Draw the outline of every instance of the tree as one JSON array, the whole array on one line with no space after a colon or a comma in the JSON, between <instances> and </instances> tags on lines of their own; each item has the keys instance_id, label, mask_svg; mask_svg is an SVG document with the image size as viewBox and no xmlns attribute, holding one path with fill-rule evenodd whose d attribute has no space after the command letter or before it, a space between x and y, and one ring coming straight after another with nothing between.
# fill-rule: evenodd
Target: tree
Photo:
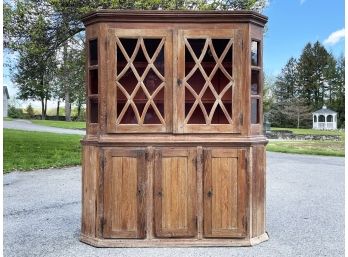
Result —
<instances>
[{"instance_id":1,"label":"tree","mask_svg":"<svg viewBox=\"0 0 348 257\"><path fill-rule=\"evenodd\" d=\"M54 58L47 57L47 49L49 38L47 34L47 29L49 25L45 20L44 16L40 14L27 32L29 39L18 46L17 51L19 58L16 71L13 76L13 80L19 89L18 98L24 100L37 100L41 101L42 111L42 119L46 119L47 103L51 96L51 90L50 90L52 78L54 76L55 64Z\"/></svg>"},{"instance_id":2,"label":"tree","mask_svg":"<svg viewBox=\"0 0 348 257\"><path fill-rule=\"evenodd\" d=\"M338 124L339 128L344 126L345 118L345 58L343 54L338 58L338 59L336 63L336 68L335 79L332 88L332 101L330 107L332 107L338 114Z\"/></svg>"},{"instance_id":3,"label":"tree","mask_svg":"<svg viewBox=\"0 0 348 257\"><path fill-rule=\"evenodd\" d=\"M308 124L311 119L311 107L305 104L303 100L299 98L292 98L285 102L284 103L280 109L279 109L282 114L286 116L286 118L290 120L295 123L297 128L300 128L301 122L301 121L306 123L307 126Z\"/></svg>"},{"instance_id":4,"label":"tree","mask_svg":"<svg viewBox=\"0 0 348 257\"><path fill-rule=\"evenodd\" d=\"M34 111L31 105L32 104L29 104L26 109L26 111L28 118L33 118L35 115Z\"/></svg>"},{"instance_id":5,"label":"tree","mask_svg":"<svg viewBox=\"0 0 348 257\"><path fill-rule=\"evenodd\" d=\"M299 84L301 95L308 105L312 105L313 109L318 109L323 106L327 96L327 87L329 83L333 77L332 70L335 70L335 61L333 56L327 52L324 46L322 46L318 41L312 46L309 42L305 47L299 59L298 66L298 72Z\"/></svg>"}]
</instances>

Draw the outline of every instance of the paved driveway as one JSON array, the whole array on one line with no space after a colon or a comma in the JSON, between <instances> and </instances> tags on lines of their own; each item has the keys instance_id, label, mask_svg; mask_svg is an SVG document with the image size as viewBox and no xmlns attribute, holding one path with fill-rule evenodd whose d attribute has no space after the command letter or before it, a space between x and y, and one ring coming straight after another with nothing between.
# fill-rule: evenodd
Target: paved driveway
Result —
<instances>
[{"instance_id":1,"label":"paved driveway","mask_svg":"<svg viewBox=\"0 0 348 257\"><path fill-rule=\"evenodd\" d=\"M15 119L17 120L7 121L3 121L3 127L5 128L21 130L30 131L50 132L54 133L71 134L75 134L84 135L86 134L85 130L70 129L58 128L33 124L31 121L27 120Z\"/></svg>"},{"instance_id":2,"label":"paved driveway","mask_svg":"<svg viewBox=\"0 0 348 257\"><path fill-rule=\"evenodd\" d=\"M15 172L4 176L4 255L8 257L35 256L57 257L114 256L159 256L163 257L172 256L218 256L268 257L297 256L312 257L327 256L331 257L344 256L344 158L307 156L275 153L267 153L268 158L267 191L267 230L270 236L270 240L257 246L238 248L215 247L211 248L162 248L100 249L89 246L78 241L80 225L80 218L81 206L80 167L57 169L20 173Z\"/></svg>"}]
</instances>

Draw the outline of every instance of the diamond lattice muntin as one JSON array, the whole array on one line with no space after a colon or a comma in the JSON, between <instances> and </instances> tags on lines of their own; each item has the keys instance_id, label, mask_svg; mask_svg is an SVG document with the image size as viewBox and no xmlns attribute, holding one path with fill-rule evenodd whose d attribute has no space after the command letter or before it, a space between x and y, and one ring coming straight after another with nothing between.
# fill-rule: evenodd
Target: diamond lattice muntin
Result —
<instances>
[{"instance_id":1,"label":"diamond lattice muntin","mask_svg":"<svg viewBox=\"0 0 348 257\"><path fill-rule=\"evenodd\" d=\"M232 71L233 39L217 39L207 38L201 39L185 38L185 76L184 80L185 86L185 124L232 124L232 94L234 83Z\"/></svg>"},{"instance_id":2,"label":"diamond lattice muntin","mask_svg":"<svg viewBox=\"0 0 348 257\"><path fill-rule=\"evenodd\" d=\"M116 124L136 124L140 125L147 124L160 124L165 125L164 112L164 92L165 88L164 65L164 38L145 38L141 37L135 38L120 38L116 37L116 44L117 57L116 76L117 98L117 115Z\"/></svg>"}]
</instances>

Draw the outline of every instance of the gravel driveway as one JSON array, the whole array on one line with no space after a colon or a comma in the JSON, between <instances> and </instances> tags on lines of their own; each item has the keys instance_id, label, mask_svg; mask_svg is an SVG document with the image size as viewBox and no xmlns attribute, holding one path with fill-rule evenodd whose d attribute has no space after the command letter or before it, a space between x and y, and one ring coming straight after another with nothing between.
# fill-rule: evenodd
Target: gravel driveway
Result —
<instances>
[{"instance_id":1,"label":"gravel driveway","mask_svg":"<svg viewBox=\"0 0 348 257\"><path fill-rule=\"evenodd\" d=\"M297 155L274 153L267 153L268 158L267 191L267 230L270 236L270 240L257 246L238 248L215 247L209 248L132 248L128 249L116 248L99 249L89 246L78 241L80 222L81 202L80 167L61 169L55 169L21 173L15 172L4 176L4 256L8 257L35 256L57 257L114 256L159 256L163 257L172 256L240 256L246 257L257 256L264 257L298 256L311 257L328 256L332 257L344 256L344 158Z\"/></svg>"},{"instance_id":2,"label":"gravel driveway","mask_svg":"<svg viewBox=\"0 0 348 257\"><path fill-rule=\"evenodd\" d=\"M84 135L86 134L85 130L69 129L59 128L46 126L34 124L30 121L28 120L14 119L16 120L8 121L3 121L3 126L4 128L21 130L30 131L50 132L54 133L65 134L75 134Z\"/></svg>"}]
</instances>

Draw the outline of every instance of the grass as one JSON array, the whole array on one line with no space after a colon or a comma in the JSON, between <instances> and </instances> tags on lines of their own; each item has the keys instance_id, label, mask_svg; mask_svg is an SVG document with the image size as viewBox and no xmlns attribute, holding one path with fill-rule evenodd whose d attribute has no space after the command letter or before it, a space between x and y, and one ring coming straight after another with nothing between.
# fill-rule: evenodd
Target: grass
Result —
<instances>
[{"instance_id":1,"label":"grass","mask_svg":"<svg viewBox=\"0 0 348 257\"><path fill-rule=\"evenodd\" d=\"M81 146L79 141L82 139L82 136L76 135L54 134L56 133L36 132L23 131L8 129L4 129L3 136L4 134L4 173L5 173L15 170L29 170L45 168L60 167L78 165L81 163Z\"/></svg>"},{"instance_id":2,"label":"grass","mask_svg":"<svg viewBox=\"0 0 348 257\"><path fill-rule=\"evenodd\" d=\"M44 120L30 120L35 124L42 125L46 126L62 128L71 129L85 129L86 127L86 122L81 122L73 121L69 122L65 121Z\"/></svg>"},{"instance_id":3,"label":"grass","mask_svg":"<svg viewBox=\"0 0 348 257\"><path fill-rule=\"evenodd\" d=\"M4 117L3 120L6 121L12 121L14 119L9 117Z\"/></svg>"},{"instance_id":4,"label":"grass","mask_svg":"<svg viewBox=\"0 0 348 257\"><path fill-rule=\"evenodd\" d=\"M335 135L344 136L344 131L340 130L324 130L306 129L288 128L280 128L272 127L271 130L287 130L291 131L295 134L302 135Z\"/></svg>"},{"instance_id":5,"label":"grass","mask_svg":"<svg viewBox=\"0 0 348 257\"><path fill-rule=\"evenodd\" d=\"M303 154L317 155L334 156L345 156L344 149L344 141L321 141L307 140L305 141L270 141L267 146L267 151L276 152L288 153Z\"/></svg>"}]
</instances>

